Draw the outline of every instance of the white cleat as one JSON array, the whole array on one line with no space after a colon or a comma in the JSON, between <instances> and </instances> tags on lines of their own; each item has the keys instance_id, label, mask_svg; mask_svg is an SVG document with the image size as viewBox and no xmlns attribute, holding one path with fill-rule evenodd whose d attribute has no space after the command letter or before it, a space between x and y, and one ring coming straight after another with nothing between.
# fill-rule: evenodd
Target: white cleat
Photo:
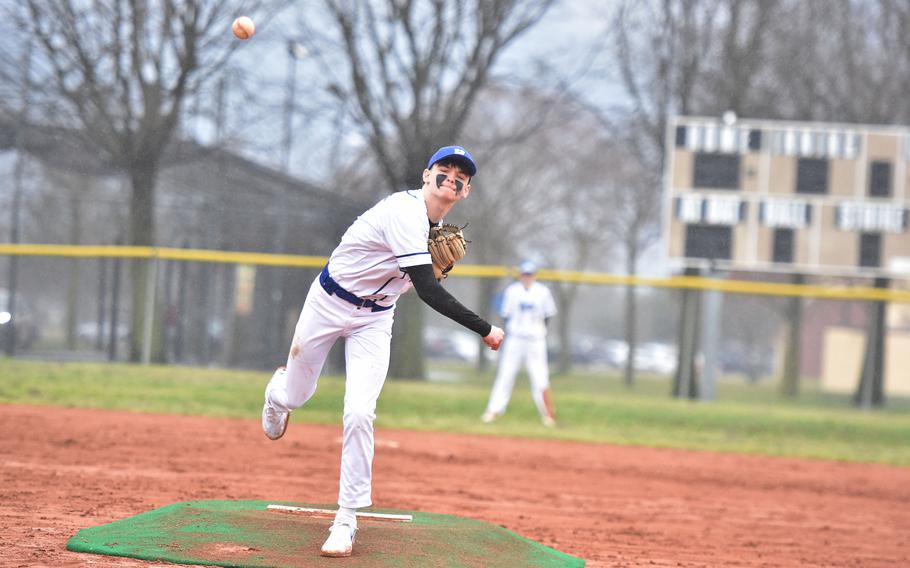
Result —
<instances>
[{"instance_id":1,"label":"white cleat","mask_svg":"<svg viewBox=\"0 0 910 568\"><path fill-rule=\"evenodd\" d=\"M277 440L285 434L289 419L289 412L276 409L271 407L267 401L263 406L262 415L262 427L265 434L270 440Z\"/></svg>"},{"instance_id":2,"label":"white cleat","mask_svg":"<svg viewBox=\"0 0 910 568\"><path fill-rule=\"evenodd\" d=\"M267 386L262 413L262 428L267 437L272 440L277 440L283 436L287 428L290 412L274 408L269 401L268 388ZM286 373L286 368L280 367L275 371L275 375L282 373Z\"/></svg>"},{"instance_id":3,"label":"white cleat","mask_svg":"<svg viewBox=\"0 0 910 568\"><path fill-rule=\"evenodd\" d=\"M355 536L357 529L345 524L333 523L330 529L330 534L321 549L321 556L328 557L348 557L352 555L353 545Z\"/></svg>"},{"instance_id":4,"label":"white cleat","mask_svg":"<svg viewBox=\"0 0 910 568\"><path fill-rule=\"evenodd\" d=\"M556 423L555 419L549 416L543 416L542 419L542 424L547 427L555 427Z\"/></svg>"},{"instance_id":5,"label":"white cleat","mask_svg":"<svg viewBox=\"0 0 910 568\"><path fill-rule=\"evenodd\" d=\"M490 412L486 412L482 415L481 419L483 423L491 423L495 421L497 417L498 416L494 413Z\"/></svg>"}]
</instances>

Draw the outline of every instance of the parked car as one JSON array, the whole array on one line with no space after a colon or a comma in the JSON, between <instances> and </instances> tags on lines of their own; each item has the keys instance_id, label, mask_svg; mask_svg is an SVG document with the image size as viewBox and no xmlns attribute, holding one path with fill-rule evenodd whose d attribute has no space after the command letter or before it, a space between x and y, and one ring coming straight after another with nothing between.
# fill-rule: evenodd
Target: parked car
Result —
<instances>
[{"instance_id":1,"label":"parked car","mask_svg":"<svg viewBox=\"0 0 910 568\"><path fill-rule=\"evenodd\" d=\"M662 375L670 375L674 373L676 369L678 355L676 347L673 345L655 342L649 342L638 345L636 348L634 362L635 368L640 371L656 373Z\"/></svg>"},{"instance_id":2,"label":"parked car","mask_svg":"<svg viewBox=\"0 0 910 568\"><path fill-rule=\"evenodd\" d=\"M4 288L0 288L0 350L5 350L11 330L15 325L16 348L28 350L36 343L40 336L37 315L25 299L18 295L16 299L15 314L10 310L9 291Z\"/></svg>"},{"instance_id":3,"label":"parked car","mask_svg":"<svg viewBox=\"0 0 910 568\"><path fill-rule=\"evenodd\" d=\"M727 373L738 373L744 375L748 381L754 383L765 377L773 375L774 354L772 348L762 345L753 345L735 341L731 341L724 345L719 355L719 362L723 371Z\"/></svg>"},{"instance_id":4,"label":"parked car","mask_svg":"<svg viewBox=\"0 0 910 568\"><path fill-rule=\"evenodd\" d=\"M77 335L79 340L85 344L92 345L98 341L100 332L102 342L108 342L110 335L110 322L104 322L100 329L97 322L82 322L77 325ZM124 323L118 323L116 330L116 336L119 341L125 341L129 336L130 330L128 324Z\"/></svg>"},{"instance_id":5,"label":"parked car","mask_svg":"<svg viewBox=\"0 0 910 568\"><path fill-rule=\"evenodd\" d=\"M610 367L617 368L624 368L627 362L629 353L629 344L622 340L606 340L603 345L604 352L607 363Z\"/></svg>"},{"instance_id":6,"label":"parked car","mask_svg":"<svg viewBox=\"0 0 910 568\"><path fill-rule=\"evenodd\" d=\"M424 334L425 353L428 358L451 359L469 362L476 361L479 354L479 339L476 334L463 330L426 327Z\"/></svg>"}]
</instances>

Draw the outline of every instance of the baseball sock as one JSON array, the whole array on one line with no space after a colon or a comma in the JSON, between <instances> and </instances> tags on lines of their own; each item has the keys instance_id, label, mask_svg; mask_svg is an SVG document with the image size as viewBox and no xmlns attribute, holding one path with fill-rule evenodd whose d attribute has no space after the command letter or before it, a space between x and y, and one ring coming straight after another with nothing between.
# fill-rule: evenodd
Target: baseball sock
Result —
<instances>
[{"instance_id":1,"label":"baseball sock","mask_svg":"<svg viewBox=\"0 0 910 568\"><path fill-rule=\"evenodd\" d=\"M352 508L343 507L339 507L337 511L334 522L338 524L345 524L353 528L357 528L356 513L356 509Z\"/></svg>"}]
</instances>

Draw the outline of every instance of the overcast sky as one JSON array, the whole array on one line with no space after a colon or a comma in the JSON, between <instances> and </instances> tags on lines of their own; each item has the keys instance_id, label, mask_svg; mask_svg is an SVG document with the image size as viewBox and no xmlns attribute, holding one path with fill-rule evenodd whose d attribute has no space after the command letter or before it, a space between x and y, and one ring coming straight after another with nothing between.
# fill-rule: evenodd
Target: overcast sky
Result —
<instances>
[{"instance_id":1,"label":"overcast sky","mask_svg":"<svg viewBox=\"0 0 910 568\"><path fill-rule=\"evenodd\" d=\"M541 22L509 47L499 59L494 74L497 78L518 77L524 82L534 82L540 60L557 73L558 77L546 77L550 85L556 80L569 83L575 91L583 93L590 102L600 105L614 105L622 100L622 93L615 83L604 76L608 62L603 37L609 20L611 3L600 0L566 0L555 4ZM274 99L274 107L279 108L286 89L287 64L286 45L288 38L296 36L295 23L301 14L307 14L308 5L313 5L314 15L318 2L297 2L284 10L274 20L261 23L253 39L243 45L237 59L241 67L253 69L267 79L271 91L266 94ZM319 182L330 172L324 171L327 160L315 154L325 151L324 137L305 133L302 116L297 115L294 132L294 155L290 173ZM307 76L323 72L302 61L297 64L297 104L306 105ZM272 149L247 148L258 158L273 166L280 165L279 153ZM346 140L351 148L364 143L359 134L353 131ZM268 138L282 138L273 128L277 117L272 116ZM204 138L211 135L211 129L199 124L198 135ZM310 152L305 138L309 138L314 147Z\"/></svg>"}]
</instances>

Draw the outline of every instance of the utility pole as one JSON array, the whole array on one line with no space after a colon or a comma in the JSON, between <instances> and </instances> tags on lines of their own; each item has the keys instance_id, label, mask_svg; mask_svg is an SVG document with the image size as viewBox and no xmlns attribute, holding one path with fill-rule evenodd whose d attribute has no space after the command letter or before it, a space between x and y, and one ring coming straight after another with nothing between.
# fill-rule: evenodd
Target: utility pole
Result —
<instances>
[{"instance_id":1,"label":"utility pole","mask_svg":"<svg viewBox=\"0 0 910 568\"><path fill-rule=\"evenodd\" d=\"M21 108L17 123L15 135L16 161L14 171L14 177L13 198L10 210L11 214L11 235L10 242L15 245L21 242L21 205L24 180L24 168L25 164L24 151L25 146L24 142L25 130L29 108L32 44L30 40L26 45L23 55L23 80L21 94ZM18 256L14 254L9 256L8 303L7 309L11 317L9 323L9 332L6 337L5 354L11 357L15 355L17 314L16 303L18 272Z\"/></svg>"},{"instance_id":2,"label":"utility pole","mask_svg":"<svg viewBox=\"0 0 910 568\"><path fill-rule=\"evenodd\" d=\"M296 92L296 67L297 61L306 57L309 53L306 47L296 41L288 39L287 44L288 55L286 83L286 96L284 110L284 117L285 121L284 128L283 153L283 159L282 166L285 173L289 173L293 142L293 122Z\"/></svg>"},{"instance_id":3,"label":"utility pole","mask_svg":"<svg viewBox=\"0 0 910 568\"><path fill-rule=\"evenodd\" d=\"M216 94L216 107L215 124L216 128L215 137L215 144L220 147L223 142L225 115L225 103L227 83L225 75L223 73L218 80Z\"/></svg>"},{"instance_id":4,"label":"utility pole","mask_svg":"<svg viewBox=\"0 0 910 568\"><path fill-rule=\"evenodd\" d=\"M284 109L284 133L282 163L283 172L289 177L293 142L293 124L296 93L296 62L308 55L308 48L290 38L287 42L288 58L287 62L286 93ZM271 349L278 344L283 330L284 320L282 312L283 298L283 286L285 271L282 267L272 268L271 305L267 319L268 328L266 335L267 349ZM282 254L286 253L288 225L288 195L289 187L281 187L279 191L278 202L279 206L275 218L277 225L276 252Z\"/></svg>"}]
</instances>

